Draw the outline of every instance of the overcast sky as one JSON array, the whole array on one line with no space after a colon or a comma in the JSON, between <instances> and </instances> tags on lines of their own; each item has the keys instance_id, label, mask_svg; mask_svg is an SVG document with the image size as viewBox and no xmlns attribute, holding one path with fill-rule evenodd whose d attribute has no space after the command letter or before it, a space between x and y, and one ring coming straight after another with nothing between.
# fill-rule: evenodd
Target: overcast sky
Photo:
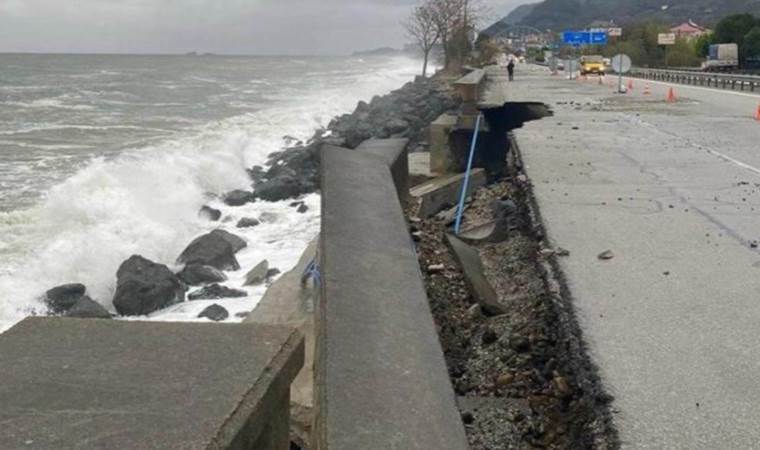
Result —
<instances>
[{"instance_id":1,"label":"overcast sky","mask_svg":"<svg viewBox=\"0 0 760 450\"><path fill-rule=\"evenodd\" d=\"M0 52L182 53L191 51L242 54L340 54L383 46L400 46L407 41L399 24L418 0L0 0ZM486 0L495 21L526 0Z\"/></svg>"}]
</instances>

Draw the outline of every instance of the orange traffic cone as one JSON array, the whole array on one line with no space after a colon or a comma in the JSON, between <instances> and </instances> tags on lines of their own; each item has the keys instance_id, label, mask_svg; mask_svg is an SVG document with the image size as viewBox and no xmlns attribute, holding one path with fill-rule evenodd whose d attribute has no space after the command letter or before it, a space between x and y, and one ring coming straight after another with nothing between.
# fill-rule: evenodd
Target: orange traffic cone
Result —
<instances>
[{"instance_id":1,"label":"orange traffic cone","mask_svg":"<svg viewBox=\"0 0 760 450\"><path fill-rule=\"evenodd\" d=\"M760 105L758 105L755 115L755 121L756 119L759 123L760 121Z\"/></svg>"},{"instance_id":2,"label":"orange traffic cone","mask_svg":"<svg viewBox=\"0 0 760 450\"><path fill-rule=\"evenodd\" d=\"M651 90L650 85L648 82L646 85L645 83L645 88L643 94L644 95L649 96L647 95L651 95Z\"/></svg>"},{"instance_id":3,"label":"orange traffic cone","mask_svg":"<svg viewBox=\"0 0 760 450\"><path fill-rule=\"evenodd\" d=\"M676 102L677 99L675 93L674 89L671 87L668 92L667 99L668 102Z\"/></svg>"},{"instance_id":4,"label":"orange traffic cone","mask_svg":"<svg viewBox=\"0 0 760 450\"><path fill-rule=\"evenodd\" d=\"M634 84L632 79L630 79L628 83L628 89L629 91L633 91L634 89Z\"/></svg>"}]
</instances>

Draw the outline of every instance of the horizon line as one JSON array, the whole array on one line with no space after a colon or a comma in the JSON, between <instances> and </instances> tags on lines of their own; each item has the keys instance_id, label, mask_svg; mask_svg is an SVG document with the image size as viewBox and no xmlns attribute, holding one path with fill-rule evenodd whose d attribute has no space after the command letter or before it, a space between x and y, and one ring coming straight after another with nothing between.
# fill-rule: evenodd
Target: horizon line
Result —
<instances>
[{"instance_id":1,"label":"horizon line","mask_svg":"<svg viewBox=\"0 0 760 450\"><path fill-rule=\"evenodd\" d=\"M214 52L202 52L194 51L181 53L179 52L77 52L35 51L0 51L0 55L40 55L81 56L196 56L200 57L207 56L223 56L228 57L243 56L247 57L256 56L285 57L327 57L350 56L354 53L358 53L363 51L358 51L350 53L315 53L311 54L287 53L236 53Z\"/></svg>"}]
</instances>

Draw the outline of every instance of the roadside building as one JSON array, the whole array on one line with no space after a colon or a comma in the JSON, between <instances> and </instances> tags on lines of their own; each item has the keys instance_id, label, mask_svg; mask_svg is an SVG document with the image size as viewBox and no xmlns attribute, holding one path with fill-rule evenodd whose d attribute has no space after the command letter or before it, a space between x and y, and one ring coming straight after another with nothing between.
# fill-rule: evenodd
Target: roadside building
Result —
<instances>
[{"instance_id":1,"label":"roadside building","mask_svg":"<svg viewBox=\"0 0 760 450\"><path fill-rule=\"evenodd\" d=\"M705 27L701 26L691 20L688 21L673 27L670 30L670 32L675 34L678 38L695 39L711 31Z\"/></svg>"}]
</instances>

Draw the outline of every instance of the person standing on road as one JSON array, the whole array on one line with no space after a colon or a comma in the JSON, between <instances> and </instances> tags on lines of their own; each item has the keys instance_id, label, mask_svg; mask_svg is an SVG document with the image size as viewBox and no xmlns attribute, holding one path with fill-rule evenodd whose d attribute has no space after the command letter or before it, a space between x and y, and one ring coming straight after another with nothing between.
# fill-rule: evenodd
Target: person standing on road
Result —
<instances>
[{"instance_id":1,"label":"person standing on road","mask_svg":"<svg viewBox=\"0 0 760 450\"><path fill-rule=\"evenodd\" d=\"M509 82L514 80L514 71L515 65L514 60L515 59L511 58L508 63L507 68L509 78Z\"/></svg>"}]
</instances>

